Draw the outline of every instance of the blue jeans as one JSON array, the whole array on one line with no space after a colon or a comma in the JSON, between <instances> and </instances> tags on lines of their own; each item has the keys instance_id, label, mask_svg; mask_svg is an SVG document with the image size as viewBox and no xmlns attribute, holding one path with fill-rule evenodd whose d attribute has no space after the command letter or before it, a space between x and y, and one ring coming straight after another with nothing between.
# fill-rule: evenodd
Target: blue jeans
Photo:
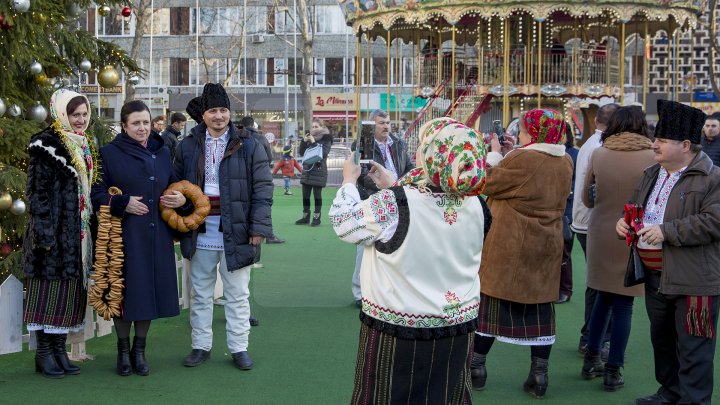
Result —
<instances>
[{"instance_id":1,"label":"blue jeans","mask_svg":"<svg viewBox=\"0 0 720 405\"><path fill-rule=\"evenodd\" d=\"M610 339L610 350L608 358L608 364L613 366L622 367L624 364L624 355L629 338L631 328L632 310L634 297L621 295L602 291L598 291L594 305L591 313L588 327L589 331L589 337L588 352L594 354L599 353L607 325L612 314L613 324Z\"/></svg>"},{"instance_id":2,"label":"blue jeans","mask_svg":"<svg viewBox=\"0 0 720 405\"><path fill-rule=\"evenodd\" d=\"M290 177L286 176L283 177L284 183L284 187L285 191L289 191L290 185Z\"/></svg>"}]
</instances>

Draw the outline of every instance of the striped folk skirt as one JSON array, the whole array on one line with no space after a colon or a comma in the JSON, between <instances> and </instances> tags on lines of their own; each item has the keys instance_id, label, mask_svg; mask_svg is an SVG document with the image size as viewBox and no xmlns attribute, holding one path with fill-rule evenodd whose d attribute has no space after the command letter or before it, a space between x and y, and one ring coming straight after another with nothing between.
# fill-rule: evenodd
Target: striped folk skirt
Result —
<instances>
[{"instance_id":1,"label":"striped folk skirt","mask_svg":"<svg viewBox=\"0 0 720 405\"><path fill-rule=\"evenodd\" d=\"M358 405L415 404L472 404L469 366L473 345L473 333L432 340L408 340L390 336L361 323L354 387L351 404Z\"/></svg>"},{"instance_id":2,"label":"striped folk skirt","mask_svg":"<svg viewBox=\"0 0 720 405\"><path fill-rule=\"evenodd\" d=\"M552 345L555 340L555 315L553 303L525 304L508 301L486 295L481 293L481 299L479 311L479 325L477 331L480 335L494 337L503 342L519 345Z\"/></svg>"},{"instance_id":3,"label":"striped folk skirt","mask_svg":"<svg viewBox=\"0 0 720 405\"><path fill-rule=\"evenodd\" d=\"M28 326L28 330L38 330L42 329L50 333L63 333L80 330L84 325L85 312L87 299L87 294L81 279L55 280L49 280L34 278L25 278L25 285L27 293L24 315L24 321Z\"/></svg>"}]
</instances>

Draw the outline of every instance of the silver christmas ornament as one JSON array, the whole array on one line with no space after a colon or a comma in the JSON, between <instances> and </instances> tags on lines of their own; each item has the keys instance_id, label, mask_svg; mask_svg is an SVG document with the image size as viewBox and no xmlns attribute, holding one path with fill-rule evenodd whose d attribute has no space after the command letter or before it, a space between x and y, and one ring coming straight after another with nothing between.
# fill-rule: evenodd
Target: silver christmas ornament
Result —
<instances>
[{"instance_id":1,"label":"silver christmas ornament","mask_svg":"<svg viewBox=\"0 0 720 405\"><path fill-rule=\"evenodd\" d=\"M13 0L13 7L16 11L20 13L24 13L28 11L30 9L31 3L30 5L30 0Z\"/></svg>"},{"instance_id":2,"label":"silver christmas ornament","mask_svg":"<svg viewBox=\"0 0 720 405\"><path fill-rule=\"evenodd\" d=\"M48 115L48 111L38 100L36 105L35 105L28 110L28 117L38 122L44 122Z\"/></svg>"},{"instance_id":3,"label":"silver christmas ornament","mask_svg":"<svg viewBox=\"0 0 720 405\"><path fill-rule=\"evenodd\" d=\"M0 98L0 117L2 117L5 113L7 109L7 108L4 101Z\"/></svg>"},{"instance_id":4,"label":"silver christmas ornament","mask_svg":"<svg viewBox=\"0 0 720 405\"><path fill-rule=\"evenodd\" d=\"M16 199L12 204L10 208L10 212L15 215L21 215L25 213L26 209L26 205L24 201L20 199Z\"/></svg>"},{"instance_id":5,"label":"silver christmas ornament","mask_svg":"<svg viewBox=\"0 0 720 405\"><path fill-rule=\"evenodd\" d=\"M8 109L8 113L13 117L17 117L20 116L22 112L20 107L16 104L14 104Z\"/></svg>"},{"instance_id":6,"label":"silver christmas ornament","mask_svg":"<svg viewBox=\"0 0 720 405\"><path fill-rule=\"evenodd\" d=\"M426 86L421 89L421 96L425 98L427 98L433 95L434 91L430 86Z\"/></svg>"},{"instance_id":7,"label":"silver christmas ornament","mask_svg":"<svg viewBox=\"0 0 720 405\"><path fill-rule=\"evenodd\" d=\"M137 85L139 83L140 79L136 74L132 74L128 79L128 82L133 85Z\"/></svg>"},{"instance_id":8,"label":"silver christmas ornament","mask_svg":"<svg viewBox=\"0 0 720 405\"><path fill-rule=\"evenodd\" d=\"M35 61L34 61L30 64L29 69L30 73L34 74L32 75L37 75L43 72L43 68L42 66L39 62Z\"/></svg>"},{"instance_id":9,"label":"silver christmas ornament","mask_svg":"<svg viewBox=\"0 0 720 405\"><path fill-rule=\"evenodd\" d=\"M88 72L92 67L92 63L87 59L85 58L80 62L79 67L82 72Z\"/></svg>"}]
</instances>

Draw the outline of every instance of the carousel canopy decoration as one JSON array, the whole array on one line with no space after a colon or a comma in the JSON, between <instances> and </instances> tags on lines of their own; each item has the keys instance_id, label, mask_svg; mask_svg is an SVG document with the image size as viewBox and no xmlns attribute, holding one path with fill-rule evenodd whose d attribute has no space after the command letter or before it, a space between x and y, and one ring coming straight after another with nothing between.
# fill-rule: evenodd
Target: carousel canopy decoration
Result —
<instances>
[{"instance_id":1,"label":"carousel canopy decoration","mask_svg":"<svg viewBox=\"0 0 720 405\"><path fill-rule=\"evenodd\" d=\"M440 24L439 21L461 28L476 23L477 18L505 17L519 13L528 14L538 21L548 20L555 13L560 12L573 18L604 18L610 14L617 21L637 21L640 15L644 21L664 22L672 19L677 26L696 27L699 15L705 10L707 0L591 0L577 1L505 0L337 0L345 15L347 24L352 26L355 33L373 31L378 24L384 30L405 30L427 24Z\"/></svg>"}]
</instances>

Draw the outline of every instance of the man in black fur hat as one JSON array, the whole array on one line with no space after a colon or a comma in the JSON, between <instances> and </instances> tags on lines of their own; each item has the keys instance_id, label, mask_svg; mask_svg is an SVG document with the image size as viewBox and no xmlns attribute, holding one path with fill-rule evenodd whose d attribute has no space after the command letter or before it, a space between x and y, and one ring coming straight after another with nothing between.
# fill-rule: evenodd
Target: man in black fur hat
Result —
<instances>
[{"instance_id":1,"label":"man in black fur hat","mask_svg":"<svg viewBox=\"0 0 720 405\"><path fill-rule=\"evenodd\" d=\"M658 100L659 121L656 128L653 148L657 164L647 169L631 202L643 206L642 228L637 231L637 250L641 263L630 262L628 274L645 282L645 303L649 318L655 365L655 378L661 386L656 393L636 400L637 405L670 404L710 404L713 390L713 360L715 348L720 297L720 170L701 149L701 133L706 117L700 110L676 102ZM615 373L605 371L605 379L619 387L624 383L618 369ZM624 239L632 231L623 218L616 225L617 234Z\"/></svg>"},{"instance_id":2,"label":"man in black fur hat","mask_svg":"<svg viewBox=\"0 0 720 405\"><path fill-rule=\"evenodd\" d=\"M195 231L188 233L181 238L182 255L191 261L191 279L193 290L190 319L192 328L192 350L182 363L189 368L197 366L209 359L212 346L212 321L214 286L219 272L223 282L223 294L226 300L225 309L227 341L234 365L243 370L250 370L254 365L247 351L250 328L249 285L251 267L255 259L255 253L264 238L272 234L271 213L273 186L267 155L262 145L244 130L236 128L230 120L230 101L222 85L210 83L205 85L199 104L195 99L188 108L189 115L203 119L179 144L174 162L176 176L199 186L210 199L211 211L203 225Z\"/></svg>"}]
</instances>

